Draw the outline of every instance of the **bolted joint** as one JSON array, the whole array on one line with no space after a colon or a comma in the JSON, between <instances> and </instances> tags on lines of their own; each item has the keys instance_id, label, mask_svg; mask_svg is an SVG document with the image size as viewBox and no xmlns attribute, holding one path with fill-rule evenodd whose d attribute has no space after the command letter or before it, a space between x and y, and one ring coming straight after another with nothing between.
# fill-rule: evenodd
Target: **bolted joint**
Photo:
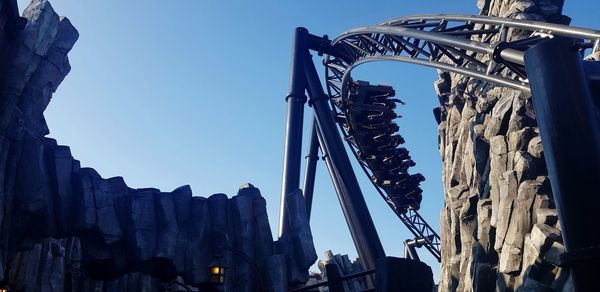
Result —
<instances>
[{"instance_id":1,"label":"bolted joint","mask_svg":"<svg viewBox=\"0 0 600 292\"><path fill-rule=\"evenodd\" d=\"M502 57L501 56L501 52L505 49L509 47L509 43L505 41L503 41L496 44L493 50L491 58L494 62L502 64L504 61Z\"/></svg>"},{"instance_id":2,"label":"bolted joint","mask_svg":"<svg viewBox=\"0 0 600 292\"><path fill-rule=\"evenodd\" d=\"M318 95L314 97L310 97L312 98L308 101L309 106L312 107L312 105L320 100L326 100L326 102L329 98L330 97L326 94L321 94L323 95Z\"/></svg>"},{"instance_id":3,"label":"bolted joint","mask_svg":"<svg viewBox=\"0 0 600 292\"><path fill-rule=\"evenodd\" d=\"M329 40L328 35L323 35L317 47L317 52L318 56L322 56L324 55L324 51L331 46L331 41Z\"/></svg>"},{"instance_id":4,"label":"bolted joint","mask_svg":"<svg viewBox=\"0 0 600 292\"><path fill-rule=\"evenodd\" d=\"M292 101L297 102L306 103L307 99L306 95L302 94L289 93L285 98L285 101L288 102L289 102L289 99L292 98Z\"/></svg>"}]
</instances>

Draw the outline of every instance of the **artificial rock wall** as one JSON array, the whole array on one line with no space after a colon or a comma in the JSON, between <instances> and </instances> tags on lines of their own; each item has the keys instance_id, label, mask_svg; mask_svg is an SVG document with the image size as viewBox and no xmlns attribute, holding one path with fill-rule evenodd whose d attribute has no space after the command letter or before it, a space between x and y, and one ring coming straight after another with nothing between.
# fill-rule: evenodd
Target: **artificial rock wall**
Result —
<instances>
[{"instance_id":1,"label":"artificial rock wall","mask_svg":"<svg viewBox=\"0 0 600 292\"><path fill-rule=\"evenodd\" d=\"M93 169L80 167L80 162L73 158L68 147L59 145L55 140L45 137L49 132L43 113L59 85L70 70L67 54L76 42L79 34L67 18L58 16L47 0L33 0L25 10L23 19L17 18L16 0L0 1L0 168L0 288L8 288L12 291L159 291L169 286L168 282L176 278L189 285L201 287L209 281L209 265L227 266L224 287L227 291L286 290L288 285L308 281L308 268L317 260L301 191L294 192L288 196L289 223L293 236L274 242L266 213L266 203L258 189L249 184L243 185L236 196L229 198L222 193L207 198L193 196L189 186L183 186L171 192L162 192L154 188L130 189L121 177L104 179ZM259 276L249 263L248 259L257 267Z\"/></svg>"},{"instance_id":2,"label":"artificial rock wall","mask_svg":"<svg viewBox=\"0 0 600 292\"><path fill-rule=\"evenodd\" d=\"M150 291L164 288L164 282L175 276L186 283L200 285L208 279L207 266L219 255L229 263L226 285L235 291L250 291L259 285L245 262L222 248L227 245L248 254L257 263L270 288L281 292L289 282L301 282L307 279L307 269L316 260L300 192L290 193L289 208L292 227L300 236L273 243L264 208L265 202L256 188L246 184L233 199L219 193L208 198L193 197L188 186L167 193L154 189L130 189L121 178L104 179L92 169L79 167L79 162L70 155L68 148L45 136L49 133L42 113L70 68L67 55L79 36L67 18L58 17L47 1L34 0L24 13L28 24L21 30L11 18L16 6L16 1L0 1L0 283L18 291L76 290L143 290ZM555 266L548 260L563 252L558 221L551 194L530 96L454 74L441 73L435 87L440 99L439 149L442 157L445 205L441 213L442 255L440 291L566 291L571 290L567 271ZM569 19L561 15L562 0L478 0L477 4L482 14L565 23ZM520 32L513 32L513 38L521 37Z\"/></svg>"},{"instance_id":3,"label":"artificial rock wall","mask_svg":"<svg viewBox=\"0 0 600 292\"><path fill-rule=\"evenodd\" d=\"M439 148L443 163L444 206L441 212L442 261L439 291L571 291L572 287L566 270L552 264L550 259L555 258L564 251L560 229L545 166L544 153L531 101L531 96L515 90L499 87L459 75L440 72L440 79L435 82L436 91L440 99L441 121L439 125ZM569 18L561 15L563 2L559 0L478 0L477 5L483 15L554 22L568 24ZM527 36L524 32L512 31L511 40Z\"/></svg>"},{"instance_id":4,"label":"artificial rock wall","mask_svg":"<svg viewBox=\"0 0 600 292\"><path fill-rule=\"evenodd\" d=\"M347 254L334 254L330 249L324 252L324 258L318 261L318 266L320 273L311 275L316 279L327 279L326 264L336 264L340 275L351 275L364 271L363 267L358 258L354 261L350 260ZM357 278L348 280L343 282L344 292L362 291L369 288L366 278Z\"/></svg>"}]
</instances>

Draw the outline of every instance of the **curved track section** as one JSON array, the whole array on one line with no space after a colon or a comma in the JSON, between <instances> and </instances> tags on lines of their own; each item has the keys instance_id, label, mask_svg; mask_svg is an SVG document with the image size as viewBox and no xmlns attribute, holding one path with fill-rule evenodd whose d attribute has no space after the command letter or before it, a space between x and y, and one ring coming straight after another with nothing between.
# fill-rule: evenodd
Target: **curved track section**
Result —
<instances>
[{"instance_id":1,"label":"curved track section","mask_svg":"<svg viewBox=\"0 0 600 292\"><path fill-rule=\"evenodd\" d=\"M426 66L479 79L526 92L530 91L526 74L523 65L523 52L544 38L557 36L577 39L581 50L591 49L595 51L600 50L600 31L534 21L505 19L496 17L453 15L422 15L388 20L378 25L350 30L333 40L331 44L341 52L338 56L327 56L325 63L327 88L337 121L352 151L382 197L415 236L427 240L425 246L439 261L440 257L440 238L437 234L416 211L421 201L421 190L418 184L425 179L420 174L412 175L407 174L408 167L414 165L406 149L396 147L403 143L403 138L396 133L399 127L392 121L397 117L393 112L397 100L392 99L393 89L352 80L351 71L358 66L372 61L396 61ZM370 95L364 93L371 90Z\"/></svg>"},{"instance_id":2,"label":"curved track section","mask_svg":"<svg viewBox=\"0 0 600 292\"><path fill-rule=\"evenodd\" d=\"M423 15L395 19L373 26L355 29L345 32L332 41L332 45L344 51L344 58L328 56L326 62L327 73L326 78L328 88L333 97L346 97L348 93L348 84L350 80L350 72L356 67L365 63L375 61L394 61L418 64L468 76L524 91L530 91L522 64L522 52L546 37L558 36L579 39L581 48L593 48L600 51L600 31L541 22L521 20L510 20L493 17L453 15Z\"/></svg>"},{"instance_id":3,"label":"curved track section","mask_svg":"<svg viewBox=\"0 0 600 292\"><path fill-rule=\"evenodd\" d=\"M419 209L422 196L422 191L418 184L426 179L420 174L409 175L408 169L415 165L407 149L399 146L404 144L404 139L398 132L400 127L393 121L398 117L394 110L398 104L404 104L401 100L394 98L395 92L392 87L381 85L371 85L366 82L359 81L351 83L350 102L344 106L346 113L345 117L340 116L341 124L347 131L349 135L347 140L357 147L356 155L366 168L370 169L372 182L384 190L388 194L388 198L399 210L412 209Z\"/></svg>"}]
</instances>

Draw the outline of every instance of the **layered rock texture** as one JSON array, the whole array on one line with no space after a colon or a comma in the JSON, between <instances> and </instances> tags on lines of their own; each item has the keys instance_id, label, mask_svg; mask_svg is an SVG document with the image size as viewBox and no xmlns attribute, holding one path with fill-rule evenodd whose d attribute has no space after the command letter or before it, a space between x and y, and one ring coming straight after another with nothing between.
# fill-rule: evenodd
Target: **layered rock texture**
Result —
<instances>
[{"instance_id":1,"label":"layered rock texture","mask_svg":"<svg viewBox=\"0 0 600 292\"><path fill-rule=\"evenodd\" d=\"M521 92L496 86L459 75L440 72L440 78L435 85L441 104L442 119L439 125L439 148L443 163L444 207L441 212L442 256L439 291L568 291L572 290L567 271L552 264L550 259L564 252L557 215L553 201L544 159L544 153L530 96ZM566 24L570 19L561 15L563 0L478 0L477 5L483 15L554 22ZM513 31L510 38L514 40L527 36L524 32Z\"/></svg>"},{"instance_id":2,"label":"layered rock texture","mask_svg":"<svg viewBox=\"0 0 600 292\"><path fill-rule=\"evenodd\" d=\"M287 198L290 235L273 243L263 196L251 184L243 185L235 197L218 194L205 198L193 196L188 185L167 193L154 188L132 189L119 177L104 179L93 169L81 167L68 148L45 136L50 132L42 115L52 96L70 69L67 55L79 36L67 18L58 16L46 0L34 0L24 12L25 19L18 18L16 1L0 1L0 288L7 287L16 291L155 291L168 289L175 280L207 289L210 265L226 266L224 287L229 291L253 291L262 287L276 291L285 291L288 286L308 280L308 269L316 259L302 193L293 191ZM444 207L441 212L442 256L440 291L566 291L572 290L568 271L554 265L551 260L564 252L559 224L547 176L543 149L529 95L458 75L441 72L435 88L440 98L439 148L443 163ZM477 4L483 15L566 23L569 19L561 15L562 0L478 0ZM328 253L322 264L336 263L344 275L356 272L358 267L346 257ZM346 282L348 291L365 288L363 281ZM512 31L511 39L523 38L523 32Z\"/></svg>"},{"instance_id":3,"label":"layered rock texture","mask_svg":"<svg viewBox=\"0 0 600 292\"><path fill-rule=\"evenodd\" d=\"M330 250L325 251L323 259L318 261L318 266L321 273L314 275L315 279L327 279L326 264L336 264L339 271L339 275L345 276L355 274L364 270L358 258L354 261L350 260L347 254L342 255L338 254L335 254ZM346 292L357 291L361 291L365 290L369 287L365 277L361 278L357 278L346 281L343 282L343 286ZM326 288L322 288L321 291L325 291Z\"/></svg>"},{"instance_id":4,"label":"layered rock texture","mask_svg":"<svg viewBox=\"0 0 600 292\"><path fill-rule=\"evenodd\" d=\"M79 34L68 19L57 15L46 0L34 0L24 11L24 20L17 17L16 1L0 1L0 49L2 53L0 68L0 223L0 286L16 291L154 291L166 289L174 278L189 285L205 288L210 279L209 266L225 266L225 283L221 288L231 291L254 291L261 288L284 291L288 285L308 280L308 270L316 258L301 191L288 195L289 223L297 235L274 243L266 212L266 204L258 189L249 184L243 185L236 196L229 198L224 194L216 194L206 198L193 196L189 186L183 186L171 192L163 192L155 188L130 189L121 177L103 179L94 169L81 167L68 148L45 136L49 133L43 113L59 85L70 70L67 54L76 42Z\"/></svg>"}]
</instances>

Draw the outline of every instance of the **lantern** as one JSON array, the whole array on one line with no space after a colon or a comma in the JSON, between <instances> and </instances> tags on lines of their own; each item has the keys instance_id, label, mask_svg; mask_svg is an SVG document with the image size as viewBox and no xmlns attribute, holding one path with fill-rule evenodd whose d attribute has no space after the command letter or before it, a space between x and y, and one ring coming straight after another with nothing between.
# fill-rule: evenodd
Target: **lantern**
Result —
<instances>
[{"instance_id":1,"label":"lantern","mask_svg":"<svg viewBox=\"0 0 600 292\"><path fill-rule=\"evenodd\" d=\"M227 269L223 266L218 266L217 265L209 267L210 271L210 282L214 284L223 284L225 279L225 269Z\"/></svg>"},{"instance_id":2,"label":"lantern","mask_svg":"<svg viewBox=\"0 0 600 292\"><path fill-rule=\"evenodd\" d=\"M217 255L216 255L214 259L209 265L209 281L214 284L220 285L224 283L225 281L225 271L227 267L227 265L223 257L219 254Z\"/></svg>"}]
</instances>

